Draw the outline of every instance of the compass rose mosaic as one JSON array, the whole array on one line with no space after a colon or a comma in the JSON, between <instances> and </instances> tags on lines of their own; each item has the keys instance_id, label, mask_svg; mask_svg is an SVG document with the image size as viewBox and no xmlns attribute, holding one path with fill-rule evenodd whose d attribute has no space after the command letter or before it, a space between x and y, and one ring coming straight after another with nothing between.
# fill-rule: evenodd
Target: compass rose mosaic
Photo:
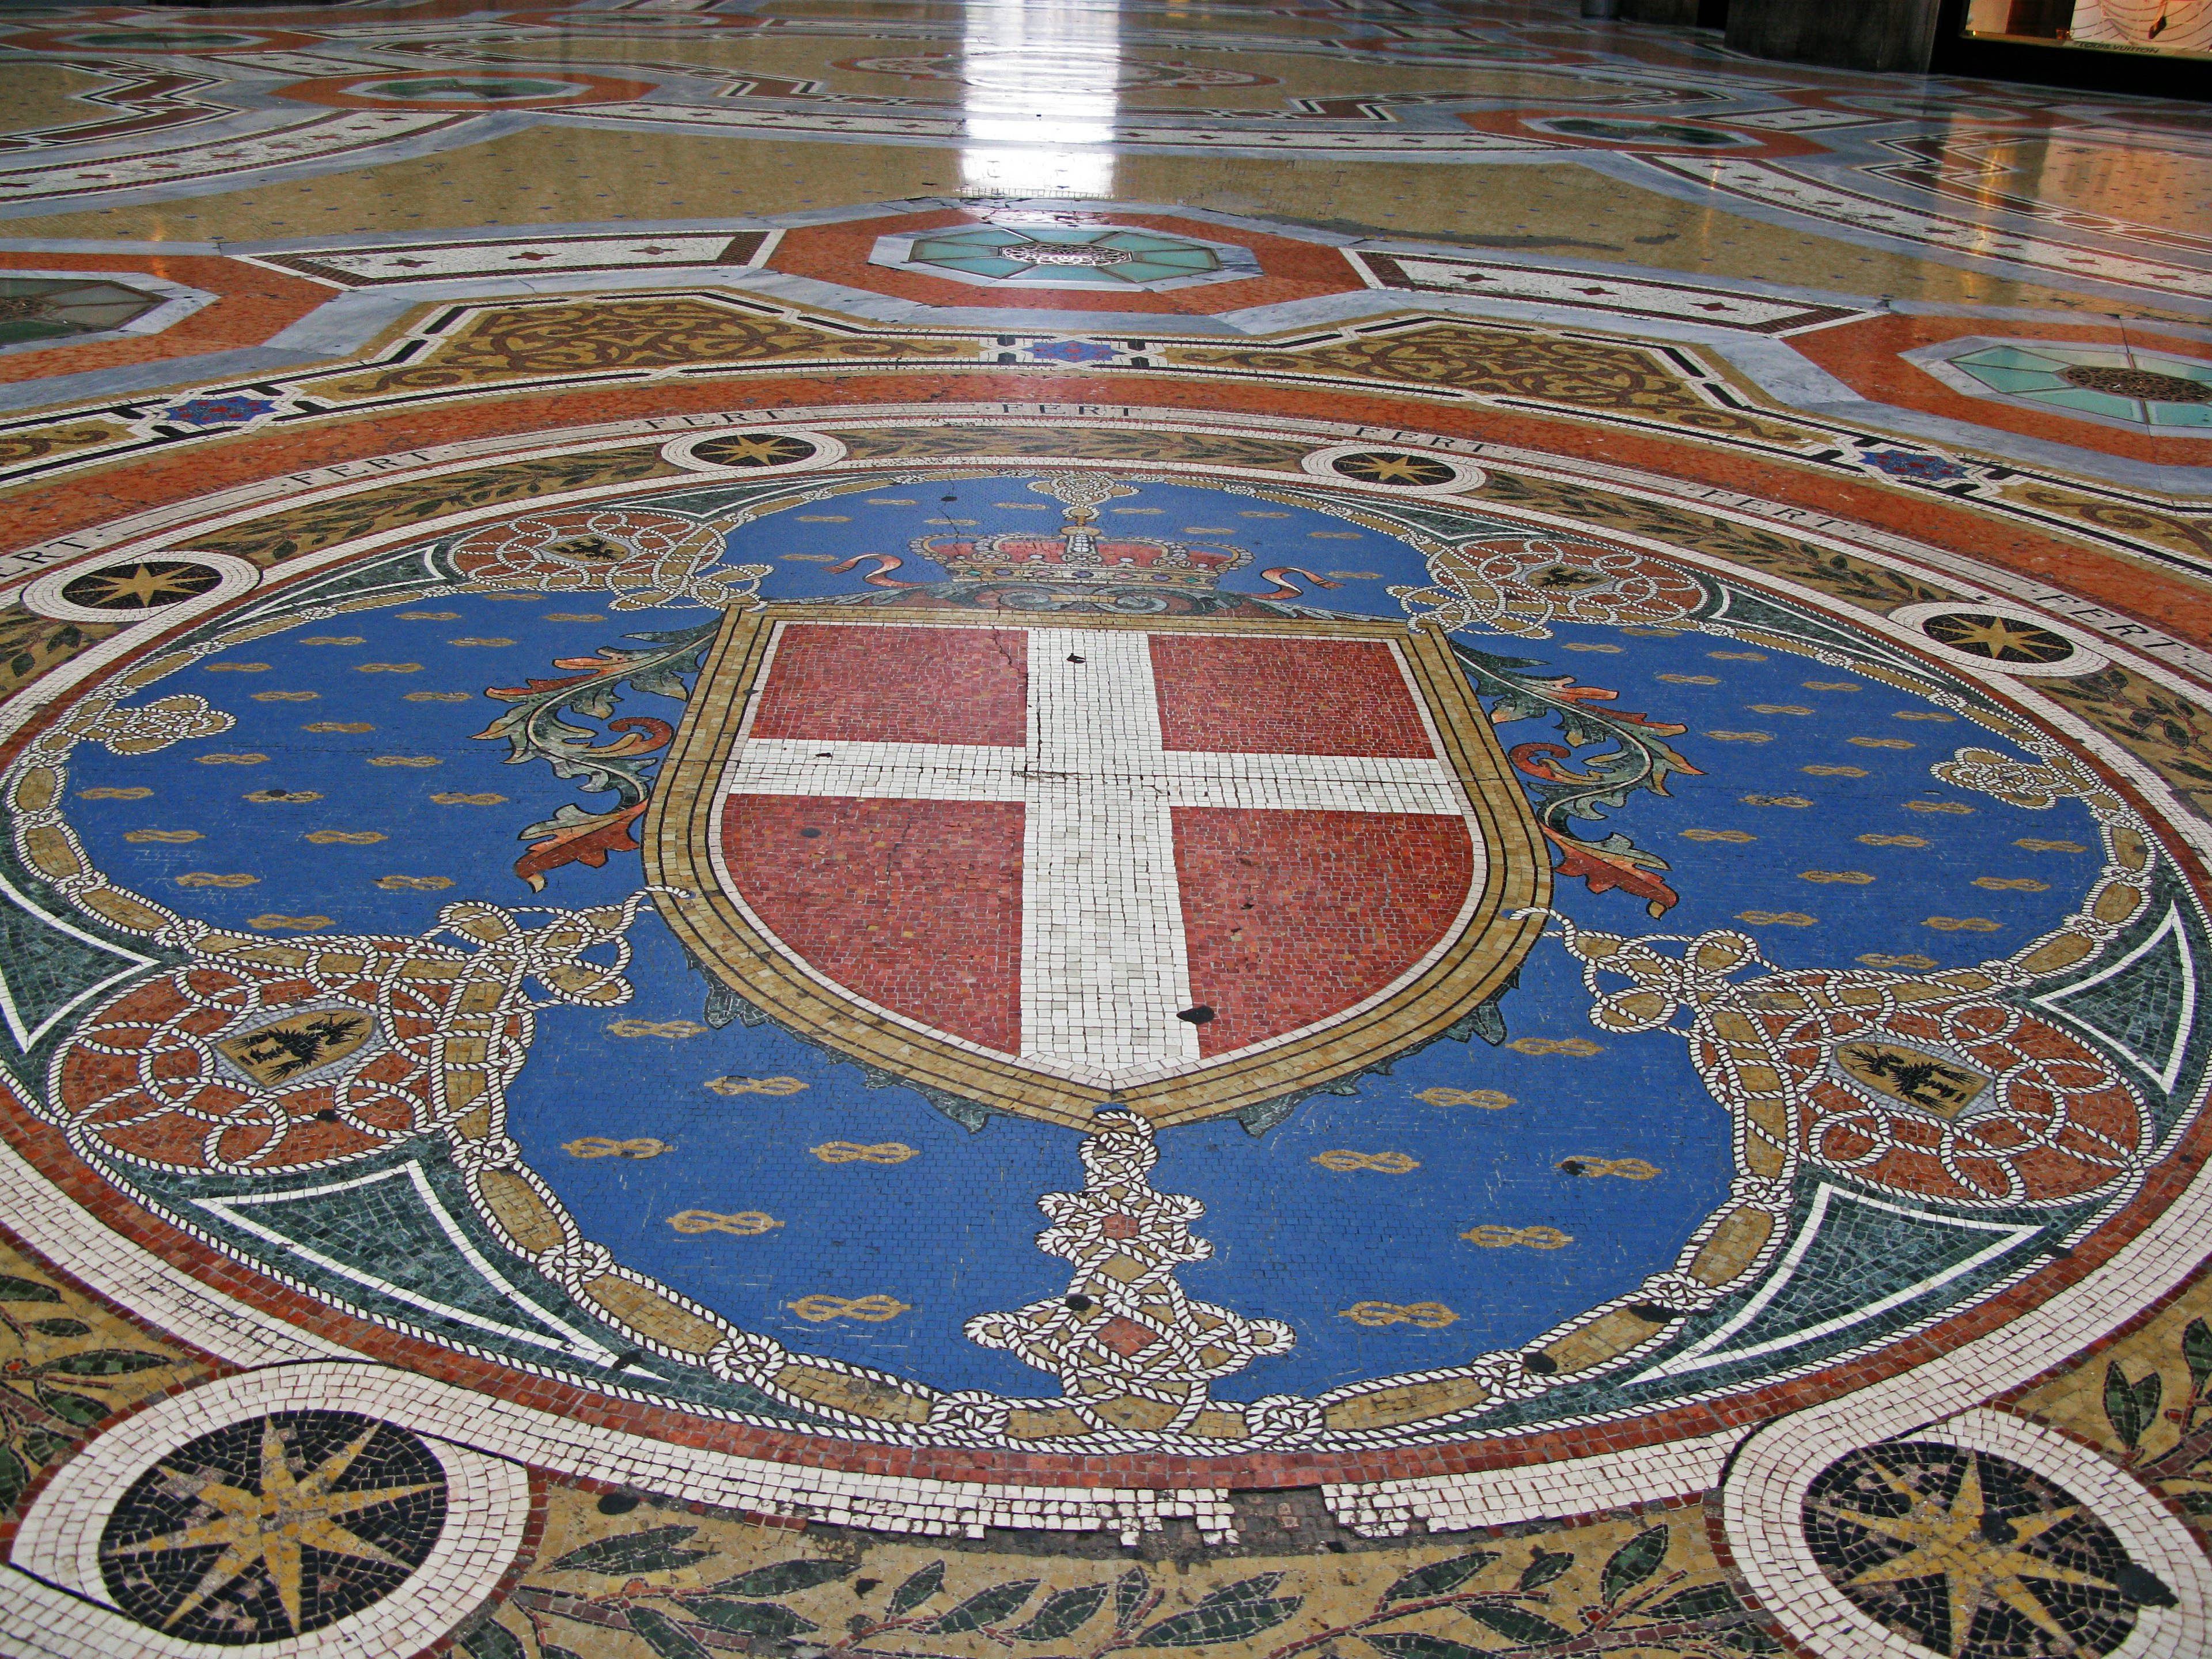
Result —
<instances>
[{"instance_id":1,"label":"compass rose mosaic","mask_svg":"<svg viewBox=\"0 0 2212 1659\"><path fill-rule=\"evenodd\" d=\"M313 1632L345 1618L404 1583L428 1553L442 1527L447 1485L442 1468L416 1437L397 1428L350 1414L316 1412L246 1421L188 1443L125 1494L108 1519L100 1549L107 1585L121 1606L149 1625L195 1641L236 1646Z\"/></svg>"}]
</instances>

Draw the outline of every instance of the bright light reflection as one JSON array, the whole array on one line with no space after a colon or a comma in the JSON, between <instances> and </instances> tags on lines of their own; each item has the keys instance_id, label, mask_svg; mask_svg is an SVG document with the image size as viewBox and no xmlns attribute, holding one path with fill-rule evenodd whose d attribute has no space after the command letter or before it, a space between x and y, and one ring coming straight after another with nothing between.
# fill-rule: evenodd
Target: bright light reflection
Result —
<instances>
[{"instance_id":1,"label":"bright light reflection","mask_svg":"<svg viewBox=\"0 0 2212 1659\"><path fill-rule=\"evenodd\" d=\"M1023 0L977 0L968 7L963 51L964 139L962 157L963 191L973 194L1109 198L1114 191L1115 157L1111 148L1118 103L1120 59L1117 9L1111 4L1023 3Z\"/></svg>"}]
</instances>

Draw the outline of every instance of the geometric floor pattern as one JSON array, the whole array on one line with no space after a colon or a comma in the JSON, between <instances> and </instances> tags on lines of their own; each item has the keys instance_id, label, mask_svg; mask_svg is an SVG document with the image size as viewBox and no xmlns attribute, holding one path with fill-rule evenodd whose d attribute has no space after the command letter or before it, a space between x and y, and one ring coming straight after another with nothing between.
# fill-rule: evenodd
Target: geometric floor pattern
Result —
<instances>
[{"instance_id":1,"label":"geometric floor pattern","mask_svg":"<svg viewBox=\"0 0 2212 1659\"><path fill-rule=\"evenodd\" d=\"M876 4L873 0L465 0L297 9L16 9L0 27L0 1649L43 1658L459 1654L465 1659L1040 1659L2193 1656L2212 1648L2212 121L2199 105L1754 62L1703 31L1583 21L1561 4Z\"/></svg>"}]
</instances>

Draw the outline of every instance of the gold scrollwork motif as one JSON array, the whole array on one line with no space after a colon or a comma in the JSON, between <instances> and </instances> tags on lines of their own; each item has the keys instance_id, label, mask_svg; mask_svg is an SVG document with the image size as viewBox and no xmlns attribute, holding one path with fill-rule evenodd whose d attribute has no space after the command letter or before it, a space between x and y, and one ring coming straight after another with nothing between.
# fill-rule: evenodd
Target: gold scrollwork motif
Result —
<instances>
[{"instance_id":1,"label":"gold scrollwork motif","mask_svg":"<svg viewBox=\"0 0 2212 1659\"><path fill-rule=\"evenodd\" d=\"M1540 1224L1520 1227L1484 1223L1462 1233L1460 1237L1482 1248L1500 1249L1517 1246L1545 1250L1560 1249L1574 1242L1573 1237L1549 1225Z\"/></svg>"},{"instance_id":2,"label":"gold scrollwork motif","mask_svg":"<svg viewBox=\"0 0 2212 1659\"><path fill-rule=\"evenodd\" d=\"M1532 1056L1564 1056L1588 1059L1601 1052L1601 1045L1581 1037L1558 1039L1529 1036L1513 1040L1504 1046L1515 1052Z\"/></svg>"},{"instance_id":3,"label":"gold scrollwork motif","mask_svg":"<svg viewBox=\"0 0 2212 1659\"><path fill-rule=\"evenodd\" d=\"M1446 1305L1432 1301L1401 1304L1370 1300L1359 1302L1341 1311L1340 1316L1364 1327L1379 1328L1407 1323L1420 1329L1442 1329L1456 1322L1460 1316Z\"/></svg>"},{"instance_id":4,"label":"gold scrollwork motif","mask_svg":"<svg viewBox=\"0 0 2212 1659\"><path fill-rule=\"evenodd\" d=\"M788 1097L805 1091L809 1085L802 1079L787 1076L778 1076L762 1079L727 1076L708 1080L702 1086L718 1094L728 1097L757 1094L777 1097ZM670 1022L671 1024L688 1024L691 1022ZM698 1034L695 1030L682 1033L686 1036Z\"/></svg>"},{"instance_id":5,"label":"gold scrollwork motif","mask_svg":"<svg viewBox=\"0 0 2212 1659\"><path fill-rule=\"evenodd\" d=\"M880 1165L896 1165L921 1155L917 1149L896 1142L866 1144L835 1140L810 1148L811 1155L823 1162L832 1164L860 1162Z\"/></svg>"},{"instance_id":6,"label":"gold scrollwork motif","mask_svg":"<svg viewBox=\"0 0 2212 1659\"><path fill-rule=\"evenodd\" d=\"M854 1318L871 1322L885 1322L913 1309L913 1304L904 1304L888 1295L877 1293L852 1299L817 1292L786 1304L790 1311L810 1322L821 1323L841 1318Z\"/></svg>"},{"instance_id":7,"label":"gold scrollwork motif","mask_svg":"<svg viewBox=\"0 0 2212 1659\"><path fill-rule=\"evenodd\" d=\"M331 386L334 394L351 400L477 386L520 377L582 372L802 360L896 360L973 357L976 347L967 342L873 338L818 330L781 319L756 317L708 299L654 298L611 304L595 301L522 304L481 312L466 325L404 367L378 368Z\"/></svg>"},{"instance_id":8,"label":"gold scrollwork motif","mask_svg":"<svg viewBox=\"0 0 2212 1659\"><path fill-rule=\"evenodd\" d=\"M605 1029L611 1035L623 1038L654 1037L668 1040L682 1040L705 1034L708 1028L696 1022L684 1019L660 1021L628 1018L608 1024Z\"/></svg>"},{"instance_id":9,"label":"gold scrollwork motif","mask_svg":"<svg viewBox=\"0 0 2212 1659\"><path fill-rule=\"evenodd\" d=\"M757 1237L783 1226L783 1223L763 1212L748 1211L726 1213L690 1208L667 1218L668 1224L678 1232L691 1235L716 1231L743 1237Z\"/></svg>"},{"instance_id":10,"label":"gold scrollwork motif","mask_svg":"<svg viewBox=\"0 0 2212 1659\"><path fill-rule=\"evenodd\" d=\"M1346 1149L1335 1149L1314 1156L1311 1162L1330 1170L1342 1172L1365 1170L1388 1174L1404 1174L1421 1167L1419 1162L1407 1154L1393 1151L1370 1154Z\"/></svg>"},{"instance_id":11,"label":"gold scrollwork motif","mask_svg":"<svg viewBox=\"0 0 2212 1659\"><path fill-rule=\"evenodd\" d=\"M1645 1181L1656 1178L1661 1172L1658 1167L1642 1158L1630 1158L1571 1157L1559 1162L1555 1167L1570 1176L1595 1177L1611 1176L1636 1181Z\"/></svg>"},{"instance_id":12,"label":"gold scrollwork motif","mask_svg":"<svg viewBox=\"0 0 2212 1659\"><path fill-rule=\"evenodd\" d=\"M1465 1090L1438 1086L1419 1092L1413 1097L1431 1105L1441 1107L1467 1105L1486 1109L1502 1109L1516 1103L1515 1097L1498 1091L1486 1089Z\"/></svg>"}]
</instances>

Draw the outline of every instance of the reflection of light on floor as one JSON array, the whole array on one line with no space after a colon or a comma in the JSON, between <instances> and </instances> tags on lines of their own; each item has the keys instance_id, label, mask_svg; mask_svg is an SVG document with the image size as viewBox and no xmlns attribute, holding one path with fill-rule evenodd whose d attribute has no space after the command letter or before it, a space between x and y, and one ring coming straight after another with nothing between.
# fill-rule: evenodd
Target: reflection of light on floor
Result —
<instances>
[{"instance_id":1,"label":"reflection of light on floor","mask_svg":"<svg viewBox=\"0 0 2212 1659\"><path fill-rule=\"evenodd\" d=\"M1118 12L1111 4L1023 3L1023 0L983 0L968 7L963 54L964 143L962 155L962 189L971 193L1104 198L1114 192L1115 163L1111 146L1118 101Z\"/></svg>"}]
</instances>

